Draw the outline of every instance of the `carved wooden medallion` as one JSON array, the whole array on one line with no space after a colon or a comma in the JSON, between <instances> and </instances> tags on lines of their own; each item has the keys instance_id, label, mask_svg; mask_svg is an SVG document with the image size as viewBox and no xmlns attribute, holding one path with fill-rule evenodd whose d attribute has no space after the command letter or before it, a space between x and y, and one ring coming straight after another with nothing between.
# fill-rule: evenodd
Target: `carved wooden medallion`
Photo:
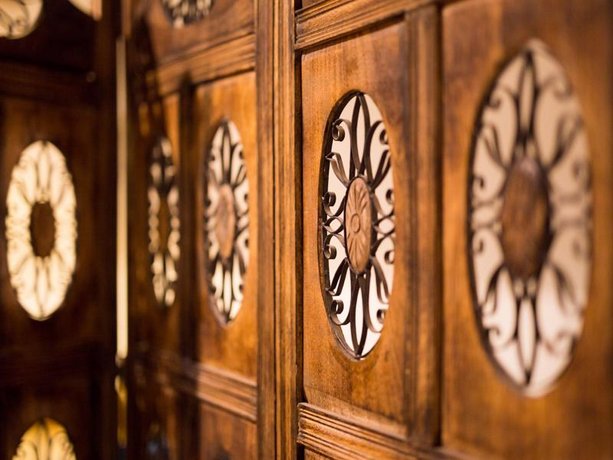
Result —
<instances>
[{"instance_id":1,"label":"carved wooden medallion","mask_svg":"<svg viewBox=\"0 0 613 460\"><path fill-rule=\"evenodd\" d=\"M33 319L44 320L55 312L63 302L75 269L77 229L76 214L76 197L71 175L67 170L65 158L56 146L46 141L37 141L25 148L18 163L13 169L6 200L7 208L6 224L7 258L11 284L16 292L19 303Z\"/></svg>"},{"instance_id":2,"label":"carved wooden medallion","mask_svg":"<svg viewBox=\"0 0 613 460\"><path fill-rule=\"evenodd\" d=\"M233 121L224 120L217 129L209 151L206 170L206 207L204 216L206 233L205 237L208 257L207 272L212 306L219 320L224 324L235 319L241 307L243 299L243 282L249 259L249 219L248 190L249 186L240 135Z\"/></svg>"},{"instance_id":3,"label":"carved wooden medallion","mask_svg":"<svg viewBox=\"0 0 613 460\"><path fill-rule=\"evenodd\" d=\"M328 317L337 338L347 352L354 358L363 358L373 349L381 333L392 287L395 241L394 199L391 160L386 131L380 111L368 95L355 91L343 98L331 115L326 133L321 169L320 188L322 192L320 214L321 267L324 284L323 288Z\"/></svg>"},{"instance_id":4,"label":"carved wooden medallion","mask_svg":"<svg viewBox=\"0 0 613 460\"><path fill-rule=\"evenodd\" d=\"M591 261L591 188L588 146L579 103L563 68L542 43L533 40L503 68L485 101L477 122L470 175L468 205L468 237L475 309L484 342L494 361L512 383L529 395L535 396L547 391L569 365L575 345L582 331L583 313L587 303Z\"/></svg>"},{"instance_id":5,"label":"carved wooden medallion","mask_svg":"<svg viewBox=\"0 0 613 460\"><path fill-rule=\"evenodd\" d=\"M66 429L59 423L49 418L44 418L34 424L24 433L18 446L15 455L11 458L14 460L76 460L73 445L70 440Z\"/></svg>"},{"instance_id":6,"label":"carved wooden medallion","mask_svg":"<svg viewBox=\"0 0 613 460\"><path fill-rule=\"evenodd\" d=\"M25 37L33 31L36 27L40 18L43 6L43 0L2 0L0 3L0 38L17 39Z\"/></svg>"},{"instance_id":7,"label":"carved wooden medallion","mask_svg":"<svg viewBox=\"0 0 613 460\"><path fill-rule=\"evenodd\" d=\"M162 4L167 15L174 28L180 28L200 20L208 15L213 4L213 0L162 0Z\"/></svg>"},{"instance_id":8,"label":"carved wooden medallion","mask_svg":"<svg viewBox=\"0 0 613 460\"><path fill-rule=\"evenodd\" d=\"M365 180L361 177L357 177L351 184L348 190L345 208L345 216L346 220L345 235L349 260L351 266L353 270L360 273L364 271L369 260L370 256L370 251L372 231L372 204L370 196L370 190Z\"/></svg>"},{"instance_id":9,"label":"carved wooden medallion","mask_svg":"<svg viewBox=\"0 0 613 460\"><path fill-rule=\"evenodd\" d=\"M156 300L161 306L169 307L174 303L176 295L176 283L178 279L177 267L180 255L180 249L179 245L180 235L179 193L175 178L176 174L170 141L166 137L161 137L154 146L149 166L148 209L148 224L150 264L153 290Z\"/></svg>"}]
</instances>

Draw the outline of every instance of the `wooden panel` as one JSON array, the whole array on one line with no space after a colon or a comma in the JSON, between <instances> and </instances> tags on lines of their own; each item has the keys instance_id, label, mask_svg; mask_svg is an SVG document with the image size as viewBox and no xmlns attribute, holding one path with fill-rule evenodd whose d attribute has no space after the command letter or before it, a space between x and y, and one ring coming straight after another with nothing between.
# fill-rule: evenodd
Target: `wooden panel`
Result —
<instances>
[{"instance_id":1,"label":"wooden panel","mask_svg":"<svg viewBox=\"0 0 613 460\"><path fill-rule=\"evenodd\" d=\"M485 457L530 458L609 458L613 453L613 389L613 335L610 325L613 318L611 280L613 248L610 243L613 212L613 201L610 188L613 170L611 151L612 49L610 35L611 2L599 0L587 1L520 0L494 1L475 0L451 5L443 12L444 88L444 209L445 307L443 444L447 448ZM467 217L466 198L471 138L481 102L501 66L512 57L532 38L538 38L548 45L567 73L582 106L592 162L594 205L594 241L592 282L583 333L576 346L574 360L552 390L540 398L526 397L503 381L481 344L475 320L468 272L466 222Z\"/></svg>"},{"instance_id":2,"label":"wooden panel","mask_svg":"<svg viewBox=\"0 0 613 460\"><path fill-rule=\"evenodd\" d=\"M16 61L26 64L34 64L39 65L41 69L54 67L67 71L84 74L91 71L90 79L95 79L96 53L96 37L101 28L101 24L96 22L90 17L82 13L67 1L59 2L43 2L43 9L38 24L30 34L18 40L0 39L0 57L8 61Z\"/></svg>"},{"instance_id":3,"label":"wooden panel","mask_svg":"<svg viewBox=\"0 0 613 460\"><path fill-rule=\"evenodd\" d=\"M241 136L249 186L249 243L258 242L259 201L258 196L258 152L256 138L255 74L247 73L198 87L195 93L195 140L189 161L190 180L194 184L196 200L193 212L195 253L197 265L197 289L199 326L197 360L210 366L232 371L255 381L257 373L257 325L258 249L257 244L249 244L249 261L244 280L244 300L236 318L230 324L222 326L217 319L210 301L205 264L205 233L202 216L205 201L204 176L204 162L219 123L225 118L234 122Z\"/></svg>"},{"instance_id":4,"label":"wooden panel","mask_svg":"<svg viewBox=\"0 0 613 460\"><path fill-rule=\"evenodd\" d=\"M99 418L96 422L94 415L99 407L94 395L95 385L86 375L65 375L51 382L47 381L36 385L31 384L9 389L3 389L0 398L0 415L3 421L2 430L0 430L0 442L3 458L11 459L16 453L22 435L37 421L44 417L50 417L64 426L74 447L77 458L100 458L97 447L103 442L101 435L102 422ZM90 420L94 423L83 423Z\"/></svg>"},{"instance_id":5,"label":"wooden panel","mask_svg":"<svg viewBox=\"0 0 613 460\"><path fill-rule=\"evenodd\" d=\"M179 94L173 93L161 100L151 103L142 103L139 108L139 123L140 135L136 141L137 153L134 157L135 174L131 176L130 211L130 235L132 247L130 264L132 268L130 272L130 342L137 353L144 349L158 349L179 352L182 344L181 325L182 297L178 295L173 305L166 307L159 305L154 295L150 263L148 227L148 208L147 189L149 182L149 166L153 147L161 135L167 137L172 147L172 156L174 164L178 171L177 178L182 170L182 147L179 129L180 103ZM177 293L184 282L182 267L180 258L178 269ZM179 212L185 212L183 204L183 190L179 186ZM183 245L183 225L181 225L181 238L179 244Z\"/></svg>"},{"instance_id":6,"label":"wooden panel","mask_svg":"<svg viewBox=\"0 0 613 460\"><path fill-rule=\"evenodd\" d=\"M55 144L63 153L74 184L77 202L77 260L74 275L63 304L51 318L42 323L31 320L19 303L10 282L6 257L0 258L0 294L2 306L0 313L0 343L5 353L12 349L25 347L32 353L48 353L50 342L56 346L81 344L85 342L107 342L112 335L112 325L99 302L101 295L97 273L89 268L99 265L112 269L111 260L99 260L97 231L99 212L97 203L103 190L97 175L96 146L91 142L98 137L96 130L96 113L92 107L63 107L20 99L2 98L0 102L0 146L2 166L0 176L0 214L6 216L6 196L12 171L25 147L37 140L48 140ZM6 254L5 219L0 219L0 253Z\"/></svg>"},{"instance_id":7,"label":"wooden panel","mask_svg":"<svg viewBox=\"0 0 613 460\"><path fill-rule=\"evenodd\" d=\"M411 11L432 3L432 0L386 0L382 1L362 0L303 0L301 9L296 13L296 49L302 49L310 47L361 31L367 27L380 22L401 16L406 11Z\"/></svg>"},{"instance_id":8,"label":"wooden panel","mask_svg":"<svg viewBox=\"0 0 613 460\"><path fill-rule=\"evenodd\" d=\"M352 39L307 53L302 57L303 151L302 203L303 233L303 375L305 399L309 404L301 410L299 420L299 441L327 455L390 456L409 455L408 437L412 438L415 446L432 444L436 436L438 399L436 390L438 298L437 205L436 140L430 137L437 125L433 103L437 92L435 35L437 28L436 9L424 8L407 14L404 21L378 29ZM373 351L361 361L352 360L342 351L331 330L323 302L318 259L318 221L320 164L326 124L331 111L342 96L353 90L362 91L370 95L381 111L389 139L393 170L396 224L396 242L394 284L382 334ZM371 433L358 441L350 437L353 428L339 429L344 425ZM303 415L315 411L328 412L331 423ZM422 244L416 246L418 236Z\"/></svg>"},{"instance_id":9,"label":"wooden panel","mask_svg":"<svg viewBox=\"0 0 613 460\"><path fill-rule=\"evenodd\" d=\"M146 15L153 46L154 56L157 63L165 63L174 59L181 59L186 51L198 48L202 49L253 32L253 25L254 11L253 0L215 0L208 16L183 28L173 28L164 11L160 0L155 0L148 6L148 2L141 2L146 9Z\"/></svg>"},{"instance_id":10,"label":"wooden panel","mask_svg":"<svg viewBox=\"0 0 613 460\"><path fill-rule=\"evenodd\" d=\"M203 405L201 408L201 430L200 435L201 443L200 458L207 458L219 460L234 458L241 459L253 459L257 458L257 433L255 424L232 416L223 411Z\"/></svg>"}]
</instances>

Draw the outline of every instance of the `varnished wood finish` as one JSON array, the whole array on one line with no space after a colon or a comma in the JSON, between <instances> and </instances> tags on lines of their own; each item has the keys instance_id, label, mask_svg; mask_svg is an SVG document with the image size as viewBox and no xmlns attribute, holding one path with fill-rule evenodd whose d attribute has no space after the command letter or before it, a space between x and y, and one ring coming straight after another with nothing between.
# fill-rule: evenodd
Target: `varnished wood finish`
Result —
<instances>
[{"instance_id":1,"label":"varnished wood finish","mask_svg":"<svg viewBox=\"0 0 613 460\"><path fill-rule=\"evenodd\" d=\"M138 388L138 368L159 382L141 408L133 406L131 423L138 427L138 437L132 440L131 457L142 458L149 434L142 427L154 416L164 425L168 420L167 435L172 458L186 458L195 455L205 458L250 458L259 455L269 458L275 433L270 430L271 411L262 409L275 400L266 398L260 406L259 392L272 390L260 387L260 381L271 381L275 369L261 364L271 355L258 347L258 323L271 324L273 258L272 233L272 156L259 148L271 138L258 129L259 119L270 112L258 110L258 104L273 104L257 88L268 87L265 79L259 79L258 67L267 65L264 54L256 62L256 48L266 33L254 34L255 5L249 0L234 2L217 0L206 19L183 29L172 29L157 2L145 10L144 1L125 8L133 14L133 23L126 30L145 53L143 72L135 68L135 82L140 85L133 109L135 146L133 170L135 174L133 209L139 214L132 217L132 234L131 242L134 272L139 280L132 286L131 329L133 384ZM242 141L249 185L249 262L246 273L243 305L235 319L226 326L220 321L209 296L204 218L206 162L214 133L225 118L236 124ZM156 311L149 296L150 287L143 234L146 140L157 130L165 131L175 148L179 167L181 222L181 269L177 302L166 312ZM176 393L178 402L156 411L155 397L166 389ZM258 441L259 426L267 443ZM266 425L255 425L261 418Z\"/></svg>"},{"instance_id":2,"label":"varnished wood finish","mask_svg":"<svg viewBox=\"0 0 613 460\"><path fill-rule=\"evenodd\" d=\"M611 270L613 255L610 240L613 201L610 191L613 170L611 158L611 81L612 77L611 4L605 1L469 1L449 5L443 12L444 136L444 294L444 378L443 443L447 448L477 456L511 458L607 458L612 455L613 409L613 358ZM567 73L582 106L591 154L594 199L593 274L583 333L576 346L574 358L566 372L548 393L538 398L527 397L505 383L492 364L480 342L474 315L468 275L466 220L466 199L462 196L467 186L471 137L481 101L502 65L511 58L532 38L538 38L548 45ZM531 270L527 260L519 264L518 270ZM528 227L525 237L534 236ZM507 249L518 250L514 242Z\"/></svg>"},{"instance_id":3,"label":"varnished wood finish","mask_svg":"<svg viewBox=\"0 0 613 460\"><path fill-rule=\"evenodd\" d=\"M437 193L436 141L426 134L435 132L437 126L436 97L436 63L429 53L436 53L435 39L438 23L435 9L425 8L406 13L403 20L390 25L386 23L359 36L306 53L302 59L303 143L303 256L304 310L302 315L305 401L316 411L320 410L344 419L347 427L367 427L373 434L369 441L344 443L343 436L336 438L329 429L317 428L318 419L299 420L299 441L325 455L355 455L367 458L406 456L417 446L431 446L437 437L438 400L436 371L438 306ZM394 174L396 229L397 234L394 285L380 341L364 360L356 362L343 353L329 329L322 299L316 249L319 166L322 152L323 132L329 113L341 96L356 89L369 94L381 110L389 139ZM377 448L379 435L389 447ZM425 354L433 358L428 363L424 358ZM324 444L333 450L321 450ZM424 242L418 245L418 235Z\"/></svg>"},{"instance_id":4,"label":"varnished wood finish","mask_svg":"<svg viewBox=\"0 0 613 460\"><path fill-rule=\"evenodd\" d=\"M0 323L0 450L2 458L13 458L22 433L41 417L51 417L66 427L78 458L106 459L115 457L115 403L113 390L115 341L115 117L114 109L115 75L114 51L116 2L105 2L103 19L98 23L81 13L68 2L46 2L39 26L29 37L17 41L0 39L0 217ZM6 255L5 223L7 190L12 171L23 149L31 143L41 139L51 140L63 153L74 184L77 203L76 215L78 227L76 269L62 306L45 322L31 320L18 303L9 282ZM32 229L37 250L45 252L40 235L50 236L48 220L35 222Z\"/></svg>"},{"instance_id":5,"label":"varnished wood finish","mask_svg":"<svg viewBox=\"0 0 613 460\"><path fill-rule=\"evenodd\" d=\"M602 246L611 223L611 202L605 191L611 180L610 136L603 127L611 124L610 101L611 50L606 41L611 9L603 1L495 0L308 0L284 1L216 0L207 19L188 27L173 30L158 2L125 1L127 35L144 29L150 45L145 71L133 74L140 87L133 110L133 182L131 208L131 376L134 395L131 423L134 429L132 458L143 458L154 425L164 434L171 458L448 458L459 456L581 458L610 453L611 392L604 387L611 382L611 315L603 307L612 303L606 282L612 253L604 248L598 255L585 331L573 363L555 391L539 400L518 395L496 374L479 340L467 275L466 244L466 184L472 131L480 102L499 67L535 33L549 43L565 65L584 106L594 166L595 241ZM396 268L390 308L381 339L371 354L359 362L349 357L338 344L328 324L321 289L317 246L320 162L326 121L336 102L351 89L369 93L381 111L390 137L396 194ZM214 131L224 116L236 123L244 145L250 189L250 260L245 281L245 302L235 321L224 327L211 307L204 264L203 165ZM181 269L177 303L166 312L152 304L144 228L147 139L160 130L169 135L178 162L181 197ZM535 242L543 225L529 217L532 238L513 217L523 195L526 176L519 173L516 188L507 198L507 250L517 256L517 271L532 272L534 263L517 254L524 238ZM592 44L593 53L578 54L579 35ZM593 373L598 397L581 393ZM587 451L578 446L590 431L595 437ZM538 179L530 179L534 192L541 190Z\"/></svg>"}]
</instances>

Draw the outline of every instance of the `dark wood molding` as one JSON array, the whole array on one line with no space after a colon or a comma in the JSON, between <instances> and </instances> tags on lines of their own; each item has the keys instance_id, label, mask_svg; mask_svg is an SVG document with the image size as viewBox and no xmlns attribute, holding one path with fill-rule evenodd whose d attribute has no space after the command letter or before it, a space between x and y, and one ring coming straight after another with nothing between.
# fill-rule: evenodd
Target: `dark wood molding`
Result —
<instances>
[{"instance_id":1,"label":"dark wood molding","mask_svg":"<svg viewBox=\"0 0 613 460\"><path fill-rule=\"evenodd\" d=\"M375 459L407 457L428 458L447 458L443 455L434 451L422 451L410 448L404 437L399 437L396 432L401 431L402 427L392 430L371 420L366 423L342 417L307 403L299 403L298 408L298 443L313 451L328 457L338 459Z\"/></svg>"},{"instance_id":2,"label":"dark wood molding","mask_svg":"<svg viewBox=\"0 0 613 460\"><path fill-rule=\"evenodd\" d=\"M300 321L302 314L302 220L301 216L302 158L297 132L300 126L301 112L298 58L295 53L295 1L274 0L275 21L273 25L272 40L268 46L274 51L273 61L274 105L273 120L274 188L275 192L274 203L274 261L275 265L274 282L274 336L275 378L276 458L297 458L296 436L297 432L297 404L301 401L302 387L302 339Z\"/></svg>"},{"instance_id":3,"label":"dark wood molding","mask_svg":"<svg viewBox=\"0 0 613 460\"><path fill-rule=\"evenodd\" d=\"M136 358L134 365L148 372L162 387L169 387L188 395L203 403L210 404L235 415L253 422L257 421L257 386L255 382L239 375L208 365L204 365L168 352L152 352L146 359Z\"/></svg>"},{"instance_id":4,"label":"dark wood molding","mask_svg":"<svg viewBox=\"0 0 613 460\"><path fill-rule=\"evenodd\" d=\"M262 213L262 218L258 220L258 268L260 281L257 294L258 316L258 347L257 354L258 364L257 457L263 460L275 457L277 433L272 427L280 426L276 415L276 404L275 381L277 359L275 351L275 329L276 303L270 300L275 299L275 275L276 271L275 248L270 242L275 240L276 231L274 213L275 157L274 153L275 117L275 83L278 73L275 65L277 58L275 42L277 21L278 2L266 1L258 1L255 10L257 28L256 35L256 49L257 137L259 161L258 176L258 184L259 208Z\"/></svg>"},{"instance_id":5,"label":"dark wood molding","mask_svg":"<svg viewBox=\"0 0 613 460\"><path fill-rule=\"evenodd\" d=\"M95 80L90 81L91 77L95 79L95 74L89 74L58 70L42 67L37 65L12 62L0 61L0 94L12 97L18 97L41 100L48 102L67 104L75 104L79 103L90 104L96 100L94 94L96 93Z\"/></svg>"},{"instance_id":6,"label":"dark wood molding","mask_svg":"<svg viewBox=\"0 0 613 460\"><path fill-rule=\"evenodd\" d=\"M412 112L409 116L411 151L418 153L413 155L409 175L412 183L414 236L411 242L411 253L415 255L419 268L413 272L411 284L416 287L413 291L413 308L411 313L415 331L411 336L407 345L410 358L408 374L414 376L406 382L410 392L413 425L410 436L412 444L424 447L428 447L440 444L440 374L442 290L441 223L441 140L437 134L440 130L439 96L440 86L439 68L440 59L437 39L440 29L438 7L430 5L407 13L405 18L409 43L414 44L407 56L409 78L408 93L409 106Z\"/></svg>"},{"instance_id":7,"label":"dark wood molding","mask_svg":"<svg viewBox=\"0 0 613 460\"><path fill-rule=\"evenodd\" d=\"M256 40L254 34L249 33L207 48L193 50L185 53L180 56L166 61L159 65L155 71L159 94L165 95L179 90L186 79L195 84L204 82L251 70L255 67L255 50Z\"/></svg>"},{"instance_id":8,"label":"dark wood molding","mask_svg":"<svg viewBox=\"0 0 613 460\"><path fill-rule=\"evenodd\" d=\"M413 10L428 4L434 4L434 0L402 0L378 1L374 2L370 0L344 0L340 1L326 0L301 9L296 13L296 39L295 46L297 50L302 50L320 45L346 35L353 34L372 25L401 15L405 12Z\"/></svg>"}]
</instances>

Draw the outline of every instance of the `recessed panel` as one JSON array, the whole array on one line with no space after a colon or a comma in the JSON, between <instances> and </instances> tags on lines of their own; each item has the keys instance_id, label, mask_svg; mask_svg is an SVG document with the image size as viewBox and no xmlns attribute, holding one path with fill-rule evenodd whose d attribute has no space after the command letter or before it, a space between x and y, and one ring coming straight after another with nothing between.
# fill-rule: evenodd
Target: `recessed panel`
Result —
<instances>
[{"instance_id":1,"label":"recessed panel","mask_svg":"<svg viewBox=\"0 0 613 460\"><path fill-rule=\"evenodd\" d=\"M476 124L469 187L468 245L471 261L473 293L477 318L482 328L484 343L495 362L511 382L529 395L537 395L547 390L567 367L581 333L587 300L591 267L592 233L591 167L585 126L578 99L561 65L542 42L532 41L504 67L487 96Z\"/></svg>"},{"instance_id":2,"label":"recessed panel","mask_svg":"<svg viewBox=\"0 0 613 460\"><path fill-rule=\"evenodd\" d=\"M530 0L487 1L473 0L447 5L443 12L443 100L444 104L443 195L443 369L442 440L445 448L478 457L531 458L607 457L612 455L613 395L611 388L613 336L610 326L612 293L610 277L613 255L609 244L613 203L611 192L611 113L610 58L613 52L607 30L611 7L598 0L543 0L537 9Z\"/></svg>"}]
</instances>

